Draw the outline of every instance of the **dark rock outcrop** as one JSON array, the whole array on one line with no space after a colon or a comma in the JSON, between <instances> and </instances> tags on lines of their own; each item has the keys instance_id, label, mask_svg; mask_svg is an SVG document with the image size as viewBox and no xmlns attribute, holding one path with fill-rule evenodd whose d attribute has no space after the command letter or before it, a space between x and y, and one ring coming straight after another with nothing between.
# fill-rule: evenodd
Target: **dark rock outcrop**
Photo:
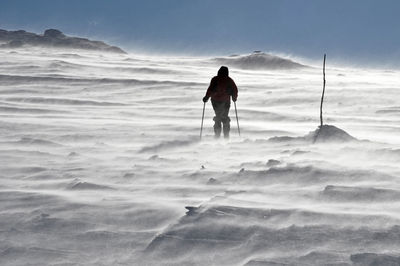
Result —
<instances>
[{"instance_id":1,"label":"dark rock outcrop","mask_svg":"<svg viewBox=\"0 0 400 266\"><path fill-rule=\"evenodd\" d=\"M0 30L0 48L16 48L33 46L46 47L62 48L73 49L79 49L100 51L118 53L126 53L118 47L109 45L103 42L99 41L94 41L84 38L74 37L70 37L65 35L60 31L56 29L47 29L42 36L34 33L27 32L23 30L14 31Z\"/></svg>"},{"instance_id":2,"label":"dark rock outcrop","mask_svg":"<svg viewBox=\"0 0 400 266\"><path fill-rule=\"evenodd\" d=\"M44 37L55 38L65 38L66 36L60 31L56 29L46 29L44 33Z\"/></svg>"}]
</instances>

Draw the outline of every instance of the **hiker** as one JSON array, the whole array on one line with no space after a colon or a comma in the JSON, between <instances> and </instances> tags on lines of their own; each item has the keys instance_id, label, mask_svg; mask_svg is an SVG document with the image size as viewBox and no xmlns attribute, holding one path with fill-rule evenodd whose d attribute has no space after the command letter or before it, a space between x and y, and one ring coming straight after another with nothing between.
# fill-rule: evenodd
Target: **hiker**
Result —
<instances>
[{"instance_id":1,"label":"hiker","mask_svg":"<svg viewBox=\"0 0 400 266\"><path fill-rule=\"evenodd\" d=\"M235 103L238 95L238 90L235 83L229 76L229 69L225 66L221 66L218 72L218 75L212 78L210 84L204 97L202 102L206 103L211 96L211 102L215 113L214 122L214 129L215 137L219 138L221 134L221 129L223 129L224 137L229 139L230 123L230 119L228 115L230 107L230 96ZM223 127L220 126L222 122Z\"/></svg>"}]
</instances>

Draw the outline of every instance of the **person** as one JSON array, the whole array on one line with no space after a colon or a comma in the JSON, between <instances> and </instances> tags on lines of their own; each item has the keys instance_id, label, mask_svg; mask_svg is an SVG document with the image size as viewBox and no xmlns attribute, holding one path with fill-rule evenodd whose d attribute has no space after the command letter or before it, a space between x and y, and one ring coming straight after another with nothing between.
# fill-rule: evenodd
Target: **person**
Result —
<instances>
[{"instance_id":1,"label":"person","mask_svg":"<svg viewBox=\"0 0 400 266\"><path fill-rule=\"evenodd\" d=\"M230 107L231 99L236 102L238 95L238 90L236 85L234 81L229 76L229 69L225 66L221 66L218 72L217 76L213 77L207 90L206 94L203 98L203 102L206 103L211 96L211 102L215 113L214 122L214 129L215 137L219 138L223 129L224 138L229 138L230 124L229 111Z\"/></svg>"}]
</instances>

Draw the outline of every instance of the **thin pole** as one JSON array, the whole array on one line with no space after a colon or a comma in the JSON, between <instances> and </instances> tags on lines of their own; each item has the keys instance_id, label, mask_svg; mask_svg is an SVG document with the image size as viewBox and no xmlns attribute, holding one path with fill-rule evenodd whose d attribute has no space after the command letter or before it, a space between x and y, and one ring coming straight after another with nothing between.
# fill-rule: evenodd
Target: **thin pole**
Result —
<instances>
[{"instance_id":1,"label":"thin pole","mask_svg":"<svg viewBox=\"0 0 400 266\"><path fill-rule=\"evenodd\" d=\"M203 123L204 119L205 107L206 103L204 101L202 116L201 128L200 133L200 141L202 137Z\"/></svg>"},{"instance_id":2,"label":"thin pole","mask_svg":"<svg viewBox=\"0 0 400 266\"><path fill-rule=\"evenodd\" d=\"M325 77L325 68L326 58L326 54L324 54L323 69L323 90L321 98L320 111L320 126L318 131L317 129L317 132L314 138L313 143L316 143L317 140L319 135L322 130L323 126L323 112L322 114L323 103L325 91L326 80Z\"/></svg>"},{"instance_id":3,"label":"thin pole","mask_svg":"<svg viewBox=\"0 0 400 266\"><path fill-rule=\"evenodd\" d=\"M322 114L323 103L325 91L326 80L325 77L325 66L326 58L326 54L324 54L323 69L323 90L321 99L320 110L320 126L322 129L323 123L323 112Z\"/></svg>"},{"instance_id":4,"label":"thin pole","mask_svg":"<svg viewBox=\"0 0 400 266\"><path fill-rule=\"evenodd\" d=\"M238 116L237 111L236 102L234 102L235 111L236 115L237 124L239 136L240 136L240 130Z\"/></svg>"}]
</instances>

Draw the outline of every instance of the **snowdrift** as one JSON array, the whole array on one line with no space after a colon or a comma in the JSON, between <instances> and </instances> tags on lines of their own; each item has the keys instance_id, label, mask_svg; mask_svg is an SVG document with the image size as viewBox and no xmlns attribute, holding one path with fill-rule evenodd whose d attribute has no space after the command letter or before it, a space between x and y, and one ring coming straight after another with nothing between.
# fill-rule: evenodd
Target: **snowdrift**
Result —
<instances>
[{"instance_id":1,"label":"snowdrift","mask_svg":"<svg viewBox=\"0 0 400 266\"><path fill-rule=\"evenodd\" d=\"M387 201L389 202L395 200L400 201L400 192L396 190L386 189L382 189L367 187L357 187L339 186L327 185L321 194L322 198L327 199L341 201L365 201L370 202Z\"/></svg>"},{"instance_id":2,"label":"snowdrift","mask_svg":"<svg viewBox=\"0 0 400 266\"><path fill-rule=\"evenodd\" d=\"M357 226L366 226L365 222L380 218L376 216L370 216L347 214L336 214L288 209L241 208L240 207L211 205L212 206L187 207L188 211L176 224L172 225L154 239L146 248L143 260L151 259L156 261L162 259L163 265L176 264L209 265L230 265L234 264L245 265L276 265L299 265L350 265L343 262L351 260L356 263L377 261L384 262L397 262L399 258L389 256L358 254L346 256L340 251L334 250L308 252L310 247L319 246L326 241L334 243L340 241L342 245L346 245L350 251L357 248L372 245L369 241L379 235L392 234L393 243L399 243L400 227L394 226L387 229L377 229L373 232L360 228L356 230ZM281 254L282 258L269 259L261 259L265 250L270 250L265 256L272 253ZM253 254L260 259L245 259L246 254ZM296 247L296 250L287 250L287 247ZM282 249L286 249L285 253L278 253ZM214 254L209 257L205 254Z\"/></svg>"},{"instance_id":3,"label":"snowdrift","mask_svg":"<svg viewBox=\"0 0 400 266\"><path fill-rule=\"evenodd\" d=\"M386 254L366 253L362 253L358 254L355 254L351 255L351 260L356 266L358 265L371 266L378 265L385 266L400 265L400 256L395 256Z\"/></svg>"},{"instance_id":4,"label":"snowdrift","mask_svg":"<svg viewBox=\"0 0 400 266\"><path fill-rule=\"evenodd\" d=\"M229 67L234 67L242 69L257 70L268 70L291 69L298 69L305 68L308 66L292 61L292 60L265 53L254 53L249 55L236 55L224 58L215 58L214 61L221 65L225 65Z\"/></svg>"}]
</instances>

